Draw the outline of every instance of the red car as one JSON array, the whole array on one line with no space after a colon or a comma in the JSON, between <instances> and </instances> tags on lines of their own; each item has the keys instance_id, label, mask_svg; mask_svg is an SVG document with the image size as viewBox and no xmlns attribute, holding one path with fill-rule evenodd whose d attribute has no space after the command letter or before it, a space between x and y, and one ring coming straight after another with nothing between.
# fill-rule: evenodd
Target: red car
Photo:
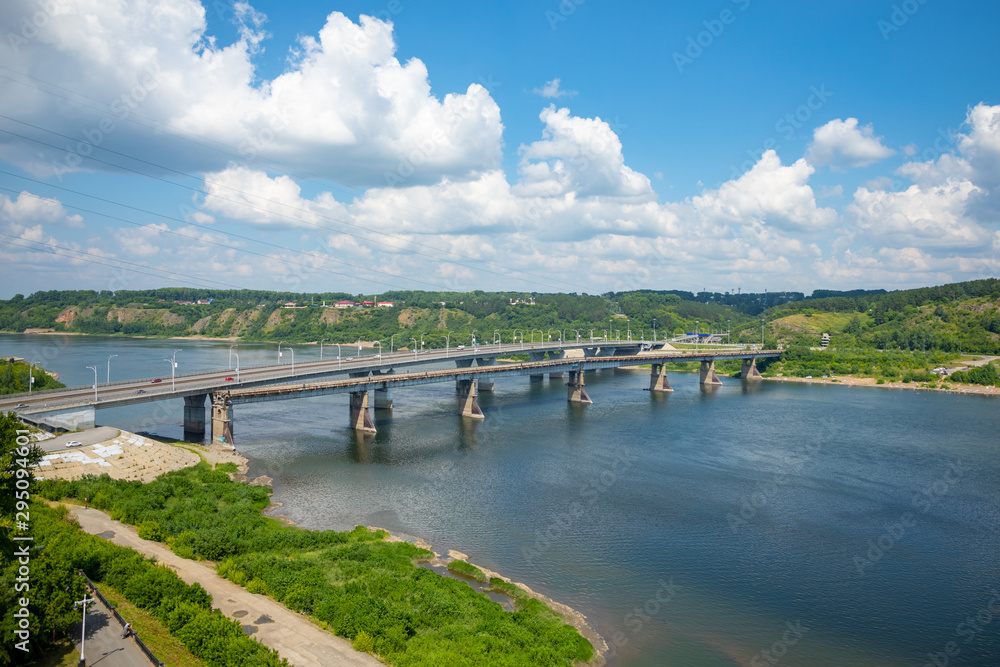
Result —
<instances>
[{"instance_id":1,"label":"red car","mask_svg":"<svg viewBox=\"0 0 1000 667\"><path fill-rule=\"evenodd\" d=\"M224 381L228 382L230 381L234 381L234 378L232 377L226 377Z\"/></svg>"},{"instance_id":2,"label":"red car","mask_svg":"<svg viewBox=\"0 0 1000 667\"><path fill-rule=\"evenodd\" d=\"M160 378L156 378L152 380L151 383L158 383L162 382L162 379Z\"/></svg>"}]
</instances>

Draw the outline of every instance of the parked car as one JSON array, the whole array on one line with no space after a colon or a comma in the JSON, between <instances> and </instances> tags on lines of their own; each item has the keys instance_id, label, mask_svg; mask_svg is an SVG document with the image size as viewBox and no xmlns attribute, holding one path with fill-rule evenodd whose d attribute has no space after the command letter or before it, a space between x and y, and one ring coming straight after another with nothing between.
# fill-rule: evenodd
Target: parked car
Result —
<instances>
[{"instance_id":1,"label":"parked car","mask_svg":"<svg viewBox=\"0 0 1000 667\"><path fill-rule=\"evenodd\" d=\"M81 446L83 443L79 441L70 441L64 444L67 448L72 447Z\"/></svg>"},{"instance_id":2,"label":"parked car","mask_svg":"<svg viewBox=\"0 0 1000 667\"><path fill-rule=\"evenodd\" d=\"M151 383L158 383L162 382L162 379L160 378L156 378L152 380Z\"/></svg>"},{"instance_id":3,"label":"parked car","mask_svg":"<svg viewBox=\"0 0 1000 667\"><path fill-rule=\"evenodd\" d=\"M234 378L232 377L226 377L224 381L228 382L233 381L234 381Z\"/></svg>"}]
</instances>

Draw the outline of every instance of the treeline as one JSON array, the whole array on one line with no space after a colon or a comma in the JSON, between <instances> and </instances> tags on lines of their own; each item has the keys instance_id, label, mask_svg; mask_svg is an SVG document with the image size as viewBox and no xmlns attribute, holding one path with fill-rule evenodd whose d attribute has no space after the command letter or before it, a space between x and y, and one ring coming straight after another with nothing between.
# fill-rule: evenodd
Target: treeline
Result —
<instances>
[{"instance_id":1,"label":"treeline","mask_svg":"<svg viewBox=\"0 0 1000 667\"><path fill-rule=\"evenodd\" d=\"M260 513L269 502L267 489L230 481L222 466L214 470L204 464L164 475L147 485L92 477L73 482L45 480L38 488L47 498L89 498L91 505L109 512L113 518L136 526L141 537L161 541L182 557L216 561L219 573L254 593L269 595L294 610L311 616L323 626L353 642L356 649L379 655L386 663L399 666L467 664L516 665L573 665L593 657L591 644L536 599L517 599L518 610L510 612L465 584L414 564L432 554L406 542L384 542L385 533L359 527L350 532L312 531L284 526Z\"/></svg>"},{"instance_id":2,"label":"treeline","mask_svg":"<svg viewBox=\"0 0 1000 667\"><path fill-rule=\"evenodd\" d=\"M33 391L62 388L66 386L51 376L40 365L33 365L29 368L29 362L16 362L9 358L0 360L0 395L27 392L29 388L29 381Z\"/></svg>"}]
</instances>

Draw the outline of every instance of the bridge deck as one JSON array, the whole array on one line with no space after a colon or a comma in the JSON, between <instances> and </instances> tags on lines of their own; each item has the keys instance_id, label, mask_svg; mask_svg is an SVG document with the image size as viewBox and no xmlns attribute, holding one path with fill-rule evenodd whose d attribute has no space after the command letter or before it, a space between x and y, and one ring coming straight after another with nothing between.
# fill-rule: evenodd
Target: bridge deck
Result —
<instances>
[{"instance_id":1,"label":"bridge deck","mask_svg":"<svg viewBox=\"0 0 1000 667\"><path fill-rule=\"evenodd\" d=\"M317 382L296 383L231 390L224 393L234 405L248 403L290 399L295 398L411 386L456 380L470 380L484 377L493 378L508 375L514 376L561 372L573 370L591 370L683 361L703 361L736 360L779 357L781 351L763 351L750 353L741 352L716 352L705 354L692 354L680 352L648 353L638 356L615 356L508 363L499 365L398 373L390 373Z\"/></svg>"}]
</instances>

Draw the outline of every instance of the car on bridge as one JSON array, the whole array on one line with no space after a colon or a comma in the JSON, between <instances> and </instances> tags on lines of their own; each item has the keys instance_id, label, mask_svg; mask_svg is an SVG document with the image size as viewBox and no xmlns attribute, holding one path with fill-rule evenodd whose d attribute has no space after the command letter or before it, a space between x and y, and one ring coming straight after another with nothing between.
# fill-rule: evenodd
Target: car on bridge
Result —
<instances>
[{"instance_id":1,"label":"car on bridge","mask_svg":"<svg viewBox=\"0 0 1000 667\"><path fill-rule=\"evenodd\" d=\"M137 395L145 394L146 392L147 391L143 389L139 389L135 391Z\"/></svg>"},{"instance_id":2,"label":"car on bridge","mask_svg":"<svg viewBox=\"0 0 1000 667\"><path fill-rule=\"evenodd\" d=\"M28 404L23 403L19 403L14 406L14 409L25 409L29 407Z\"/></svg>"},{"instance_id":3,"label":"car on bridge","mask_svg":"<svg viewBox=\"0 0 1000 667\"><path fill-rule=\"evenodd\" d=\"M160 378L156 378L152 380L151 383L158 383L162 382L162 379Z\"/></svg>"},{"instance_id":4,"label":"car on bridge","mask_svg":"<svg viewBox=\"0 0 1000 667\"><path fill-rule=\"evenodd\" d=\"M234 378L232 377L227 377L223 380L227 382L234 381Z\"/></svg>"}]
</instances>

